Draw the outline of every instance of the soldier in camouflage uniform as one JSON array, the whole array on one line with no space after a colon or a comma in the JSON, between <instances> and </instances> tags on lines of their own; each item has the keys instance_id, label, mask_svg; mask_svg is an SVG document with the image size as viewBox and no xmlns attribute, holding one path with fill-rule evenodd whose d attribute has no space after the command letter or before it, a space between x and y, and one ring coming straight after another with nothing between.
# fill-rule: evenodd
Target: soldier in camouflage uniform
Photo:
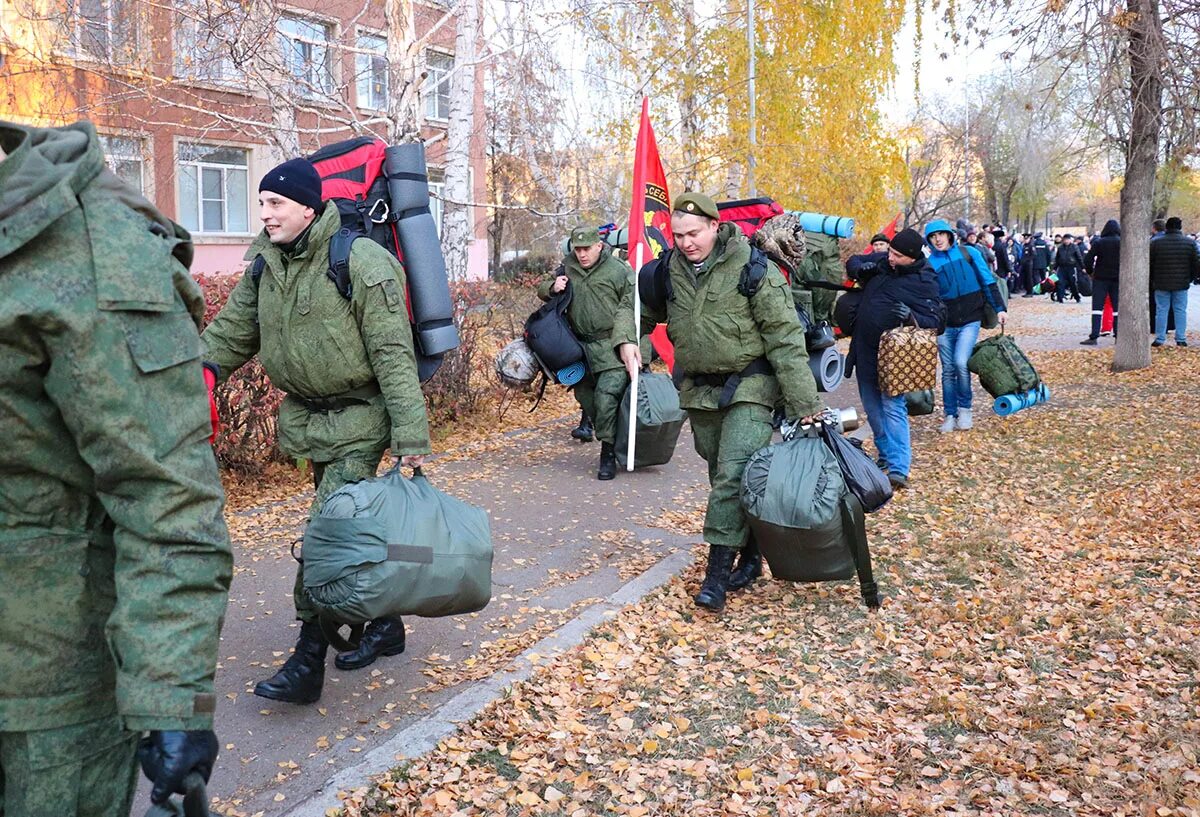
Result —
<instances>
[{"instance_id":1,"label":"soldier in camouflage uniform","mask_svg":"<svg viewBox=\"0 0 1200 817\"><path fill-rule=\"evenodd\" d=\"M0 482L0 813L15 817L127 817L136 784L136 749L153 784L152 800L162 804L192 771L207 779L216 756L213 679L233 560L222 512L224 499L209 441L211 429L198 334L204 299L187 270L193 248L188 235L103 168L103 152L90 123L43 130L0 122L0 425L5 431Z\"/></svg>"},{"instance_id":2,"label":"soldier in camouflage uniform","mask_svg":"<svg viewBox=\"0 0 1200 817\"><path fill-rule=\"evenodd\" d=\"M405 274L399 262L381 246L366 238L353 242L350 259L351 298L344 298L328 275L330 239L341 228L337 205L321 200L321 181L314 167L304 159L291 159L265 175L259 188L263 230L245 254L251 264L230 295L228 302L203 333L208 359L217 364L226 378L257 353L272 383L287 393L279 411L279 446L290 457L312 461L316 493L310 517L330 494L346 484L375 476L381 457L388 448L405 466L418 467L430 449L427 415L419 381L405 297ZM294 653L274 676L257 684L255 695L292 703L316 703L322 691L328 642L319 626L317 612L303 589L303 563L297 569L293 597L301 630ZM337 655L338 669L355 669L404 650L405 634L400 618L371 621L357 650Z\"/></svg>"},{"instance_id":3,"label":"soldier in camouflage uniform","mask_svg":"<svg viewBox=\"0 0 1200 817\"><path fill-rule=\"evenodd\" d=\"M602 442L597 479L612 480L616 472L615 444L619 405L628 387L632 373L615 353L613 339L614 323L623 302L628 302L631 311L634 287L633 272L629 265L614 255L611 247L602 241L597 228L581 226L572 231L570 242L571 250L554 276L543 282L538 289L539 298L546 300L563 291L570 282L572 297L567 313L568 321L586 353L587 373L573 390L585 416L592 418L595 436Z\"/></svg>"},{"instance_id":4,"label":"soldier in camouflage uniform","mask_svg":"<svg viewBox=\"0 0 1200 817\"><path fill-rule=\"evenodd\" d=\"M705 579L695 602L714 611L723 608L735 554L747 543L748 527L740 501L740 479L750 455L771 441L773 409L781 402L788 418L809 419L823 408L807 360L804 337L785 278L773 262L768 262L765 277L750 297L739 292L739 282L751 258L750 244L735 225L718 223L719 213L711 197L687 192L673 202L672 223L675 248L670 255L667 269L674 294L661 313L646 304L643 311L649 321L667 324L667 333L675 348L676 379L680 384L680 402L691 420L696 449L707 462L711 489L704 523L704 540L710 545ZM641 361L634 324L621 310L621 325L613 331L622 360Z\"/></svg>"}]
</instances>

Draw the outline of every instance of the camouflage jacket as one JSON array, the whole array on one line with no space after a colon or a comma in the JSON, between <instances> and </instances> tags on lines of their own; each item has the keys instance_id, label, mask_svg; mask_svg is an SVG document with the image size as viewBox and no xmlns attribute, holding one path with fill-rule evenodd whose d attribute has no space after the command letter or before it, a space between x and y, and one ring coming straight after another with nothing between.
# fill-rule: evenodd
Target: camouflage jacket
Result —
<instances>
[{"instance_id":1,"label":"camouflage jacket","mask_svg":"<svg viewBox=\"0 0 1200 817\"><path fill-rule=\"evenodd\" d=\"M614 255L611 248L605 245L596 264L586 271L572 253L564 258L562 270L571 282L572 301L568 309L568 318L574 331L584 346L590 372L594 374L623 367L614 350L612 335L621 303L627 304L632 318L633 272L629 265ZM560 273L556 272L539 286L538 295L543 300L549 300L554 279Z\"/></svg>"},{"instance_id":2,"label":"camouflage jacket","mask_svg":"<svg viewBox=\"0 0 1200 817\"><path fill-rule=\"evenodd\" d=\"M773 408L781 399L790 417L809 416L822 408L808 360L804 336L786 280L773 262L768 262L768 271L757 292L748 298L737 290L739 279L750 258L750 244L735 225L721 223L713 252L698 272L681 252L672 252L669 270L674 296L661 315L643 305L645 321L666 322L668 336L675 348L676 366L689 374L733 374L742 370L757 358L766 357L775 374L748 375L738 386L732 402L754 402ZM683 408L717 410L722 387L700 385L690 375L682 380L679 397ZM632 342L635 336L632 317L621 311L621 326L613 333L618 342Z\"/></svg>"},{"instance_id":3,"label":"camouflage jacket","mask_svg":"<svg viewBox=\"0 0 1200 817\"><path fill-rule=\"evenodd\" d=\"M330 240L341 225L335 204L327 203L324 212L314 221L307 236L290 256L271 242L264 230L245 253L249 262L261 254L266 266L258 282L246 271L222 309L202 334L209 360L219 365L224 379L257 353L270 380L289 395L280 408L280 446L289 456L322 462L391 445L394 456L429 453L430 445L426 409L419 382L405 297L405 274L399 262L382 247L365 238L354 242L350 259L352 297L346 300L327 276ZM330 412L309 412L297 398L334 397L377 384L380 391L365 403Z\"/></svg>"},{"instance_id":4,"label":"camouflage jacket","mask_svg":"<svg viewBox=\"0 0 1200 817\"><path fill-rule=\"evenodd\" d=\"M210 424L197 335L204 300L183 263L191 262L189 237L103 169L103 154L90 123L45 130L0 123L0 145L10 156L0 163L0 425L5 431L0 480L0 731L27 731L74 724L119 713L130 730L210 728L214 706L213 679L233 560L222 512L224 498L209 441Z\"/></svg>"}]
</instances>

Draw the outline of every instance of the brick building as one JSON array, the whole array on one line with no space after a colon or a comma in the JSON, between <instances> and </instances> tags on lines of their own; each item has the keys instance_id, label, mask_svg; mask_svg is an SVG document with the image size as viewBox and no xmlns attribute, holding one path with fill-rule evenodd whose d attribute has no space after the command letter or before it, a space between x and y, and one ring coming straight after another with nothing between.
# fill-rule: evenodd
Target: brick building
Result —
<instances>
[{"instance_id":1,"label":"brick building","mask_svg":"<svg viewBox=\"0 0 1200 817\"><path fill-rule=\"evenodd\" d=\"M38 125L56 125L87 117L96 124L112 169L193 234L196 246L195 272L214 273L242 270L245 249L258 230L257 184L262 175L288 153L285 144L306 154L323 145L369 131L385 136L398 78L389 74L388 31L383 0L267 0L247 4L219 0L0 0L0 118ZM417 58L418 108L433 192L441 192L456 28L448 7L428 0L413 5L413 22L420 47ZM470 186L474 202L485 198L482 70L476 67ZM468 277L486 278L488 257L485 209L472 207ZM432 206L440 227L442 206L435 200Z\"/></svg>"}]
</instances>

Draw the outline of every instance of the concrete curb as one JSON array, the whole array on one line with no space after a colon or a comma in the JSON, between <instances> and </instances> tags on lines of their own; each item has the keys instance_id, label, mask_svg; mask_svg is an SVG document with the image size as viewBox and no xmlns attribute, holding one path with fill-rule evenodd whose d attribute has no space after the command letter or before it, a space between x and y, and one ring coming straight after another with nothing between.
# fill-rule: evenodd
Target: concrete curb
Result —
<instances>
[{"instance_id":1,"label":"concrete curb","mask_svg":"<svg viewBox=\"0 0 1200 817\"><path fill-rule=\"evenodd\" d=\"M396 757L414 758L434 749L439 741L455 732L461 724L470 720L489 704L503 696L505 689L514 683L528 679L543 661L581 644L593 628L663 585L693 562L691 549L682 545L686 537L678 537L682 547L624 585L606 599L589 607L574 619L535 644L513 662L515 668L471 685L430 714L400 731L386 742L367 753L359 763L340 770L326 781L315 794L298 803L285 813L283 817L311 817L324 814L329 808L340 808L337 792L365 785L372 777L389 771L397 765Z\"/></svg>"}]
</instances>

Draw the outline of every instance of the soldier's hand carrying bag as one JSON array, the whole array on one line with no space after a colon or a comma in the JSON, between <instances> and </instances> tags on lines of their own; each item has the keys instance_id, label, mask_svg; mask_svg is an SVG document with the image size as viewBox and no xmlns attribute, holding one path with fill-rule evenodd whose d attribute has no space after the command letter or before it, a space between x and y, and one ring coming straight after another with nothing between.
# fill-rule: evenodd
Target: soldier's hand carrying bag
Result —
<instances>
[{"instance_id":1,"label":"soldier's hand carrying bag","mask_svg":"<svg viewBox=\"0 0 1200 817\"><path fill-rule=\"evenodd\" d=\"M396 467L383 476L347 485L331 494L305 531L303 550L304 589L319 611L322 628L338 650L353 648L365 623L377 618L404 615L440 617L480 611L490 602L493 549L487 512L436 490L418 470L407 480ZM351 625L351 641L343 640L336 629L341 624Z\"/></svg>"},{"instance_id":2,"label":"soldier's hand carrying bag","mask_svg":"<svg viewBox=\"0 0 1200 817\"><path fill-rule=\"evenodd\" d=\"M887 396L892 397L910 392L935 388L938 362L937 330L919 328L913 318L910 325L901 326L883 333L880 339L878 354L878 380L881 392Z\"/></svg>"}]
</instances>

